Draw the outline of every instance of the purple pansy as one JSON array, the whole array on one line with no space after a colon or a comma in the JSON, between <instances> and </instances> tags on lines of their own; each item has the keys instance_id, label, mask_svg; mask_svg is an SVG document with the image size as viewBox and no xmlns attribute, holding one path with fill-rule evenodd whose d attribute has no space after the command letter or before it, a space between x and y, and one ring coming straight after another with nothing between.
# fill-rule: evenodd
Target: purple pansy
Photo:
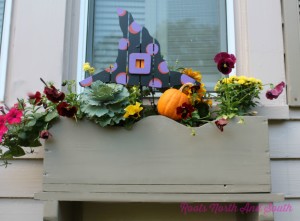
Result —
<instances>
[{"instance_id":1,"label":"purple pansy","mask_svg":"<svg viewBox=\"0 0 300 221\"><path fill-rule=\"evenodd\" d=\"M227 52L219 52L214 58L215 63L217 63L217 67L220 72L226 75L227 75L231 72L234 67L236 61L236 57L232 54L228 54Z\"/></svg>"},{"instance_id":2,"label":"purple pansy","mask_svg":"<svg viewBox=\"0 0 300 221\"><path fill-rule=\"evenodd\" d=\"M228 120L227 120L223 118L220 119L215 121L215 123L218 128L222 133L224 129L223 128L228 124Z\"/></svg>"},{"instance_id":3,"label":"purple pansy","mask_svg":"<svg viewBox=\"0 0 300 221\"><path fill-rule=\"evenodd\" d=\"M267 91L266 93L266 97L271 100L276 99L278 98L281 93L282 93L285 86L285 83L283 82L281 82L272 89Z\"/></svg>"}]
</instances>

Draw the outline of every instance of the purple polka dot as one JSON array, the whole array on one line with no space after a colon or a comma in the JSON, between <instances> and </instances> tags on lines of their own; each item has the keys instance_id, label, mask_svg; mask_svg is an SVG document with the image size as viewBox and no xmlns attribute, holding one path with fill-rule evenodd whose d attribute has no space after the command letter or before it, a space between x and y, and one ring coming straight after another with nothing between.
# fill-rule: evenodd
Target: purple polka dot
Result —
<instances>
[{"instance_id":1,"label":"purple polka dot","mask_svg":"<svg viewBox=\"0 0 300 221\"><path fill-rule=\"evenodd\" d=\"M126 14L126 10L119 8L117 8L117 12L119 16L124 16Z\"/></svg>"},{"instance_id":2,"label":"purple polka dot","mask_svg":"<svg viewBox=\"0 0 300 221\"><path fill-rule=\"evenodd\" d=\"M165 74L169 73L169 70L166 62L165 61L161 62L158 66L159 72L163 74Z\"/></svg>"},{"instance_id":3,"label":"purple polka dot","mask_svg":"<svg viewBox=\"0 0 300 221\"><path fill-rule=\"evenodd\" d=\"M111 73L109 72L114 72L117 68L118 66L116 62L115 64L114 62L113 67L109 67L105 69L105 71Z\"/></svg>"},{"instance_id":4,"label":"purple polka dot","mask_svg":"<svg viewBox=\"0 0 300 221\"><path fill-rule=\"evenodd\" d=\"M148 44L146 48L146 52L151 55L156 55L158 52L159 48L157 44L156 44L150 43L152 44Z\"/></svg>"},{"instance_id":5,"label":"purple polka dot","mask_svg":"<svg viewBox=\"0 0 300 221\"><path fill-rule=\"evenodd\" d=\"M117 75L115 78L116 83L123 84L127 84L129 80L129 76L127 76L125 72L122 72L118 74Z\"/></svg>"},{"instance_id":6,"label":"purple polka dot","mask_svg":"<svg viewBox=\"0 0 300 221\"><path fill-rule=\"evenodd\" d=\"M79 82L80 86L85 87L90 86L91 85L93 81L92 76L89 77Z\"/></svg>"},{"instance_id":7,"label":"purple polka dot","mask_svg":"<svg viewBox=\"0 0 300 221\"><path fill-rule=\"evenodd\" d=\"M160 79L156 78L152 79L151 79L149 83L149 87L160 88L162 87L162 81Z\"/></svg>"},{"instance_id":8,"label":"purple polka dot","mask_svg":"<svg viewBox=\"0 0 300 221\"><path fill-rule=\"evenodd\" d=\"M136 34L140 32L142 28L139 24L134 21L130 24L129 28L129 32L133 34Z\"/></svg>"},{"instance_id":9,"label":"purple polka dot","mask_svg":"<svg viewBox=\"0 0 300 221\"><path fill-rule=\"evenodd\" d=\"M181 77L181 82L182 84L189 83L195 83L196 81L192 78L184 74L182 74Z\"/></svg>"},{"instance_id":10,"label":"purple polka dot","mask_svg":"<svg viewBox=\"0 0 300 221\"><path fill-rule=\"evenodd\" d=\"M119 41L119 49L122 50L127 50L129 45L129 40L125 38L121 38Z\"/></svg>"}]
</instances>

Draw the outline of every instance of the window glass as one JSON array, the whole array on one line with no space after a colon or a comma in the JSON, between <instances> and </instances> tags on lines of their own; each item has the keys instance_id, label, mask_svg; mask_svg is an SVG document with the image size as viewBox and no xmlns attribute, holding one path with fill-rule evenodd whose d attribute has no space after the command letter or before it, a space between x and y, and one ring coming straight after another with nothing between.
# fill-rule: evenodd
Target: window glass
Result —
<instances>
[{"instance_id":1,"label":"window glass","mask_svg":"<svg viewBox=\"0 0 300 221\"><path fill-rule=\"evenodd\" d=\"M2 40L2 34L3 24L4 12L5 4L5 0L0 0L0 44Z\"/></svg>"},{"instance_id":2,"label":"window glass","mask_svg":"<svg viewBox=\"0 0 300 221\"><path fill-rule=\"evenodd\" d=\"M148 29L151 35L157 39L161 46L161 53L171 69L173 66L192 68L201 72L203 76L203 80L209 89L212 89L215 82L219 79L220 75L213 60L214 55L221 51L227 51L226 16L226 7L225 0L130 0L126 1L122 0L94 0L94 2L90 3L87 50L87 59L99 71L108 67L115 62L118 52L118 44L122 34L119 25L119 21L117 12L117 8L123 8L131 13L136 22Z\"/></svg>"},{"instance_id":3,"label":"window glass","mask_svg":"<svg viewBox=\"0 0 300 221\"><path fill-rule=\"evenodd\" d=\"M3 48L1 47L2 45L2 40L3 28L4 14L5 4L5 0L0 0L0 51L0 60L1 58L0 65L0 102L3 102L4 98L5 85L6 73L6 67L5 60L7 60L3 58L2 50ZM5 58L5 54L4 52L4 56Z\"/></svg>"}]
</instances>

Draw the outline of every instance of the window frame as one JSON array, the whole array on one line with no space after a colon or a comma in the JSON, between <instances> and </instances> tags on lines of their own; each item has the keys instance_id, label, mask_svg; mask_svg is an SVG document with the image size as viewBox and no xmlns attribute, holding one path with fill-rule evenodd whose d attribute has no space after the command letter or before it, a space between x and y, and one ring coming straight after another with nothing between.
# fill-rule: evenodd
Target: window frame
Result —
<instances>
[{"instance_id":1,"label":"window frame","mask_svg":"<svg viewBox=\"0 0 300 221\"><path fill-rule=\"evenodd\" d=\"M4 13L3 22L2 37L0 55L0 102L4 102L5 98L5 90L6 80L8 61L8 57L10 38L10 26L11 22L12 6L12 0L6 0L5 3Z\"/></svg>"}]
</instances>

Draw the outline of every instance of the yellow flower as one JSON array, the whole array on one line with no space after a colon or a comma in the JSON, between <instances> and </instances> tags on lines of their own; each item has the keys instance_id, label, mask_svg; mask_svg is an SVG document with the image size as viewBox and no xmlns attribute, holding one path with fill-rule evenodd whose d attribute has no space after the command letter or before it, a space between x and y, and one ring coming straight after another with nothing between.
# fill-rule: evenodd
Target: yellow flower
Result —
<instances>
[{"instance_id":1,"label":"yellow flower","mask_svg":"<svg viewBox=\"0 0 300 221\"><path fill-rule=\"evenodd\" d=\"M204 102L206 103L211 107L212 107L212 103L213 103L212 99L209 99Z\"/></svg>"},{"instance_id":2,"label":"yellow flower","mask_svg":"<svg viewBox=\"0 0 300 221\"><path fill-rule=\"evenodd\" d=\"M199 90L197 92L198 96L201 97L205 96L206 90L205 85L202 83Z\"/></svg>"},{"instance_id":3,"label":"yellow flower","mask_svg":"<svg viewBox=\"0 0 300 221\"><path fill-rule=\"evenodd\" d=\"M87 62L83 64L83 70L87 72L91 75L95 72L95 68L90 66L91 65Z\"/></svg>"},{"instance_id":4,"label":"yellow flower","mask_svg":"<svg viewBox=\"0 0 300 221\"><path fill-rule=\"evenodd\" d=\"M127 118L131 116L134 118L138 118L140 117L139 112L143 110L143 107L140 107L141 103L137 102L136 103L135 105L128 105L124 110L127 112L124 114L124 118Z\"/></svg>"},{"instance_id":5,"label":"yellow flower","mask_svg":"<svg viewBox=\"0 0 300 221\"><path fill-rule=\"evenodd\" d=\"M91 67L89 63L88 62L83 64L83 69L84 71L88 71Z\"/></svg>"},{"instance_id":6,"label":"yellow flower","mask_svg":"<svg viewBox=\"0 0 300 221\"><path fill-rule=\"evenodd\" d=\"M247 82L243 79L241 77L238 81L238 84L242 84L241 85L246 83Z\"/></svg>"},{"instance_id":7,"label":"yellow flower","mask_svg":"<svg viewBox=\"0 0 300 221\"><path fill-rule=\"evenodd\" d=\"M200 72L198 71L194 71L190 68L187 68L183 70L182 73L187 75L192 78L198 82L201 82L202 77Z\"/></svg>"},{"instance_id":8,"label":"yellow flower","mask_svg":"<svg viewBox=\"0 0 300 221\"><path fill-rule=\"evenodd\" d=\"M90 67L89 71L88 69L89 74L93 74L95 72L95 68L94 67Z\"/></svg>"}]
</instances>

